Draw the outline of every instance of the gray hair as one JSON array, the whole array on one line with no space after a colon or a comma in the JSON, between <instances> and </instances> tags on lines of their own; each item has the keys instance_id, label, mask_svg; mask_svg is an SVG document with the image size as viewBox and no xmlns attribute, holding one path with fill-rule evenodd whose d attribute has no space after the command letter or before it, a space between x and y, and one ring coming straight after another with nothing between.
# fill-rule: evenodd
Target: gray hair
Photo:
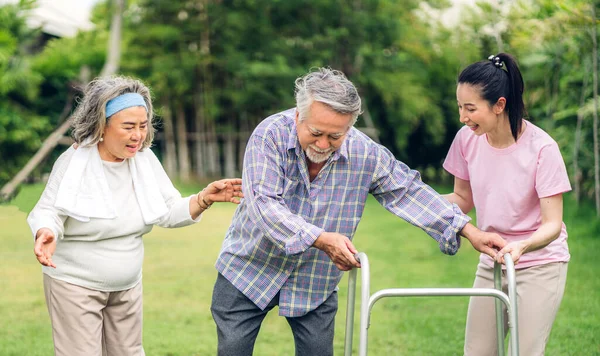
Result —
<instances>
[{"instance_id":1,"label":"gray hair","mask_svg":"<svg viewBox=\"0 0 600 356\"><path fill-rule=\"evenodd\" d=\"M295 80L295 93L296 103L300 121L305 120L311 106L314 101L320 102L328 106L336 112L342 114L351 114L352 118L351 126L354 125L358 117L361 113L361 99L356 88L345 76L341 71L335 70L328 68L319 68L315 71L313 71Z\"/></svg>"},{"instance_id":2,"label":"gray hair","mask_svg":"<svg viewBox=\"0 0 600 356\"><path fill-rule=\"evenodd\" d=\"M147 110L148 126L147 135L142 145L142 149L150 147L154 139L153 112L150 89L139 80L128 77L120 76L110 76L112 77L97 78L90 82L84 90L84 95L73 115L73 125L72 136L79 145L86 139L91 139L89 144L93 145L98 143L104 132L106 125L110 119L105 116L107 102L123 94L130 93L136 93L142 96L146 104Z\"/></svg>"}]
</instances>

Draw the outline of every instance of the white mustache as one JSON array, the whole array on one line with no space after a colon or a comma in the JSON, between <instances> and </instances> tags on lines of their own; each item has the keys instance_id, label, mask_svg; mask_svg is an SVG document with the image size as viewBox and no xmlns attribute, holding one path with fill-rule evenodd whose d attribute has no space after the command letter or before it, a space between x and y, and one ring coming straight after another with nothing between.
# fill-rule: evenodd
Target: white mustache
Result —
<instances>
[{"instance_id":1,"label":"white mustache","mask_svg":"<svg viewBox=\"0 0 600 356\"><path fill-rule=\"evenodd\" d=\"M332 148L330 147L324 150L319 149L319 148L314 145L310 145L309 147L316 152L322 154L328 153L332 151Z\"/></svg>"}]
</instances>

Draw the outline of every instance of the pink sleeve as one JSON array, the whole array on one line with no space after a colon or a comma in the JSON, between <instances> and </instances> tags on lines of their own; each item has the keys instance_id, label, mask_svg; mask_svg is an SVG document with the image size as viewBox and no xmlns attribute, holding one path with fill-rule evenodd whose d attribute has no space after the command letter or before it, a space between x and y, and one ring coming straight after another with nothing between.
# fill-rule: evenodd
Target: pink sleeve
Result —
<instances>
[{"instance_id":1,"label":"pink sleeve","mask_svg":"<svg viewBox=\"0 0 600 356\"><path fill-rule=\"evenodd\" d=\"M564 162L557 144L554 142L551 144L543 147L540 151L537 164L535 187L539 198L542 198L570 191L571 187Z\"/></svg>"},{"instance_id":2,"label":"pink sleeve","mask_svg":"<svg viewBox=\"0 0 600 356\"><path fill-rule=\"evenodd\" d=\"M449 150L446 158L443 164L443 168L451 174L457 178L465 180L469 180L468 164L465 159L464 152L464 129L459 130L454 139Z\"/></svg>"}]
</instances>

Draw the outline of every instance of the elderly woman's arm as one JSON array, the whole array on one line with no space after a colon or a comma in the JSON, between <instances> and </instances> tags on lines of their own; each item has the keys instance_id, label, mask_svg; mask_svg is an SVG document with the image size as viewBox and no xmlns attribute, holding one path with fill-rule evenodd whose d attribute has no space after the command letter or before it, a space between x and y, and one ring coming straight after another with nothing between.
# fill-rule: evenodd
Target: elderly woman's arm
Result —
<instances>
[{"instance_id":1,"label":"elderly woman's arm","mask_svg":"<svg viewBox=\"0 0 600 356\"><path fill-rule=\"evenodd\" d=\"M193 220L198 218L200 214L209 208L215 202L230 202L235 204L239 204L239 199L243 197L241 186L243 181L239 178L234 178L232 179L224 179L212 182L195 196L195 199L191 197L189 204L190 214Z\"/></svg>"},{"instance_id":2,"label":"elderly woman's arm","mask_svg":"<svg viewBox=\"0 0 600 356\"><path fill-rule=\"evenodd\" d=\"M75 149L69 149L58 158L53 167L49 179L39 200L28 216L27 221L31 229L35 241L34 252L39 262L45 266L56 267L51 259L56 246L56 240L64 235L64 226L67 216L59 212L54 206L57 192L73 153Z\"/></svg>"},{"instance_id":3,"label":"elderly woman's arm","mask_svg":"<svg viewBox=\"0 0 600 356\"><path fill-rule=\"evenodd\" d=\"M150 163L162 196L164 199L169 211L157 224L162 227L173 228L187 226L199 221L201 214L211 206L215 202L226 202L239 203L239 198L243 197L241 190L241 179L236 178L232 179L225 179L213 182L197 194L182 198L181 194L173 185L160 162L150 150L147 156Z\"/></svg>"}]
</instances>

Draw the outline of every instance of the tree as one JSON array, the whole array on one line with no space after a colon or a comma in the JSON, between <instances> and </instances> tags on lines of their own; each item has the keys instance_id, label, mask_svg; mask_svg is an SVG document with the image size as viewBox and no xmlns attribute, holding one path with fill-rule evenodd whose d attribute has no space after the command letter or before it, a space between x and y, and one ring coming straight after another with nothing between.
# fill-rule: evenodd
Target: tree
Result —
<instances>
[{"instance_id":1,"label":"tree","mask_svg":"<svg viewBox=\"0 0 600 356\"><path fill-rule=\"evenodd\" d=\"M38 114L33 108L39 95L39 86L43 79L36 71L32 69L30 51L39 35L39 31L29 29L26 25L22 13L33 6L33 1L22 1L18 3L0 6L0 153L0 183L4 184L14 175L36 149L41 135L48 130L49 124L48 117ZM2 189L0 193L0 199L13 192Z\"/></svg>"},{"instance_id":2,"label":"tree","mask_svg":"<svg viewBox=\"0 0 600 356\"><path fill-rule=\"evenodd\" d=\"M4 185L0 191L0 199L6 199L12 195L17 187L44 159L56 146L71 126L70 118L67 118L42 144L39 150L29 159L25 165L8 183ZM123 8L123 0L114 0L115 6L113 20L117 25L111 26L111 34L107 54L107 61L100 75L107 76L115 74L118 67L118 63L120 56L119 48L121 31L121 19ZM72 94L68 99L62 114L59 120L63 121L71 110L73 99ZM89 80L86 68L81 68L81 85Z\"/></svg>"},{"instance_id":3,"label":"tree","mask_svg":"<svg viewBox=\"0 0 600 356\"><path fill-rule=\"evenodd\" d=\"M591 4L591 11L592 29L591 34L593 46L592 49L592 56L593 60L592 62L593 70L592 68L593 78L593 98L594 102L593 111L593 129L594 155L595 199L597 216L600 217L600 152L598 139L598 55L597 32L597 22L596 11L594 1Z\"/></svg>"}]
</instances>

